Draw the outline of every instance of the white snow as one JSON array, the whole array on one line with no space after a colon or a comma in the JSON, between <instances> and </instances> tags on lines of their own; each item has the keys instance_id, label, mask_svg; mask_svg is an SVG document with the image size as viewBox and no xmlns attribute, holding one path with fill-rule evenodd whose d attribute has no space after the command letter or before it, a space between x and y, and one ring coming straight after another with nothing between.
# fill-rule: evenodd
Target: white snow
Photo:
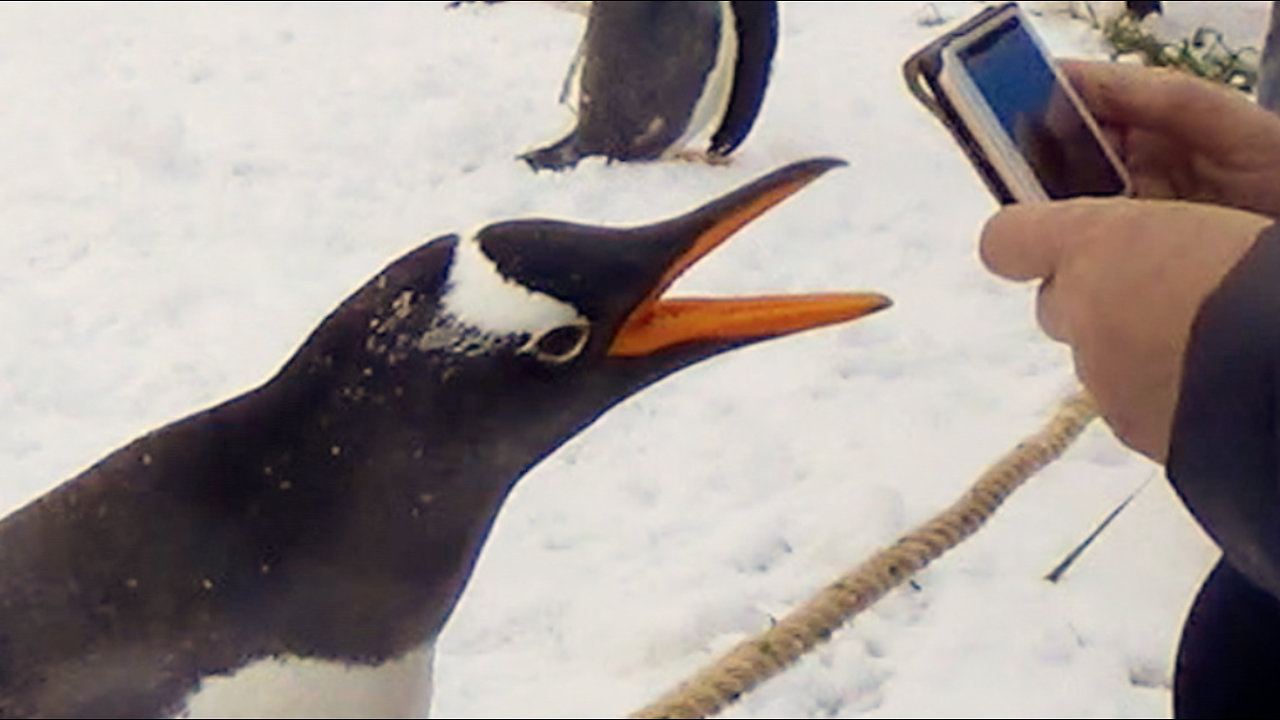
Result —
<instances>
[{"instance_id":1,"label":"white snow","mask_svg":"<svg viewBox=\"0 0 1280 720\"><path fill-rule=\"evenodd\" d=\"M462 601L436 646L434 715L445 717L606 717L627 714L953 500L985 466L1040 424L1074 383L1067 353L1035 328L1031 289L992 279L977 261L976 235L995 205L950 138L903 88L900 61L945 28L920 24L935 8L951 23L978 9L978 2L783 2L776 72L758 125L729 166L582 163L573 173L533 175L514 155L556 137L567 116L555 102L583 20L527 2L446 11L443 3L6 3L0 15L0 461L4 508L16 508L143 432L249 389L271 376L327 311L416 240L503 219L535 215L609 224L654 221L686 210L791 160L834 154L852 162L766 215L680 280L674 294L879 289L896 305L866 320L745 348L680 373L619 406L524 478L506 505ZM1216 552L1158 477L1057 586L1041 578L1154 468L1095 426L1065 457L1019 491L985 530L853 622L798 668L745 698L730 717L1156 717L1168 714L1173 652L1184 612ZM1048 7L1038 21L1060 53L1097 53L1094 31ZM1260 44L1266 2L1179 3L1230 21Z\"/></svg>"}]
</instances>

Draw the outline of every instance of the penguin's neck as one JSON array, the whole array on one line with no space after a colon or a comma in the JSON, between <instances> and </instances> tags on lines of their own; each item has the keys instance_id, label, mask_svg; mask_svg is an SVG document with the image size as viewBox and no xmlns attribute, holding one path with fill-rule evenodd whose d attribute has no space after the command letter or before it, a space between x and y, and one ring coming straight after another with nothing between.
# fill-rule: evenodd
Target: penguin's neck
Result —
<instances>
[{"instance_id":1,"label":"penguin's neck","mask_svg":"<svg viewBox=\"0 0 1280 720\"><path fill-rule=\"evenodd\" d=\"M220 474L235 480L245 494L234 509L241 520L259 515L271 529L253 541L278 553L280 569L296 592L280 605L315 615L305 634L315 636L321 626L344 622L379 627L377 644L354 647L355 636L327 632L315 650L376 658L398 653L435 634L447 618L472 571L482 545L512 485L526 469L560 443L551 439L503 436L500 420L454 403L439 403L394 375L361 372L346 383L316 383L328 392L316 392L302 384L263 389L277 394L271 429L240 423L235 407L226 406L227 423L239 437L223 445L258 447L256 456L236 460ZM274 431L284 433L277 442L255 443L253 439Z\"/></svg>"}]
</instances>

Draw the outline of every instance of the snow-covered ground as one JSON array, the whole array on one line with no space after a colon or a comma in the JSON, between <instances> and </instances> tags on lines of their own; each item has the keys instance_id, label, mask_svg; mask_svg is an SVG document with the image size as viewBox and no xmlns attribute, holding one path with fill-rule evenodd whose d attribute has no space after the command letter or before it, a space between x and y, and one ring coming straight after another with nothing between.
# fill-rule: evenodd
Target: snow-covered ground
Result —
<instances>
[{"instance_id":1,"label":"snow-covered ground","mask_svg":"<svg viewBox=\"0 0 1280 720\"><path fill-rule=\"evenodd\" d=\"M464 598L438 644L434 715L475 717L618 716L636 708L958 496L983 467L1035 428L1074 385L1067 355L1034 328L1030 290L991 279L976 260L976 233L995 206L948 136L902 87L899 62L941 30L919 22L936 11L953 21L977 10L976 2L785 2L773 82L758 126L728 168L681 164L623 165L587 160L574 173L533 175L514 155L560 134L571 120L555 102L583 21L533 3L445 11L443 2L365 3L4 3L0 18L0 505L14 509L142 432L243 391L268 378L329 309L384 264L426 238L516 216L545 215L599 223L635 223L673 215L791 160L833 154L851 161L755 224L676 285L677 292L753 292L875 289L893 296L896 307L864 321L747 348L682 372L615 409L528 475L509 499ZM1154 481L1059 585L1040 578L1120 500L1159 469L1127 451L1097 426L1066 457L1022 489L984 531L854 622L797 669L753 693L729 714L738 717L1146 717L1167 715L1173 652L1185 607L1216 554L1162 481ZM1244 42L1260 43L1268 2L1169 3L1208 13ZM1050 43L1063 54L1098 53L1091 29L1036 2Z\"/></svg>"}]
</instances>

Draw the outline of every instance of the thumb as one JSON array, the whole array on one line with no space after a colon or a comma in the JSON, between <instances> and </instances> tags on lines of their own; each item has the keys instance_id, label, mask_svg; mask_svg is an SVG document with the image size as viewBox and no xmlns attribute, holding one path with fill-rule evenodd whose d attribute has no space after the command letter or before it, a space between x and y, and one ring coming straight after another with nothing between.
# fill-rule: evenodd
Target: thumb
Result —
<instances>
[{"instance_id":1,"label":"thumb","mask_svg":"<svg viewBox=\"0 0 1280 720\"><path fill-rule=\"evenodd\" d=\"M1005 207L988 220L982 232L980 242L980 254L983 262L991 272L1008 279L1018 281L1049 278L1053 276L1061 259L1063 240L1067 233L1063 228L1064 213L1079 214L1074 208L1078 201L1010 205Z\"/></svg>"}]
</instances>

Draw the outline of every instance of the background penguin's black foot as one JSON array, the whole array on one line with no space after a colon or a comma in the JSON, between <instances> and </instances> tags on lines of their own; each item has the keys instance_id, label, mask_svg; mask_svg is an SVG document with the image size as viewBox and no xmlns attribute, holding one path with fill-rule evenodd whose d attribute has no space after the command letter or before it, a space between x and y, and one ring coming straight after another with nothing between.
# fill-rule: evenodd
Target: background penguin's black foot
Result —
<instances>
[{"instance_id":1,"label":"background penguin's black foot","mask_svg":"<svg viewBox=\"0 0 1280 720\"><path fill-rule=\"evenodd\" d=\"M729 166L733 161L727 155L706 151L689 150L685 149L671 154L671 159L685 162L705 164L712 166Z\"/></svg>"},{"instance_id":2,"label":"background penguin's black foot","mask_svg":"<svg viewBox=\"0 0 1280 720\"><path fill-rule=\"evenodd\" d=\"M525 161L534 171L547 170L561 171L573 168L584 156L578 149L576 145L576 133L571 133L563 139L551 145L522 154L518 158Z\"/></svg>"}]
</instances>

